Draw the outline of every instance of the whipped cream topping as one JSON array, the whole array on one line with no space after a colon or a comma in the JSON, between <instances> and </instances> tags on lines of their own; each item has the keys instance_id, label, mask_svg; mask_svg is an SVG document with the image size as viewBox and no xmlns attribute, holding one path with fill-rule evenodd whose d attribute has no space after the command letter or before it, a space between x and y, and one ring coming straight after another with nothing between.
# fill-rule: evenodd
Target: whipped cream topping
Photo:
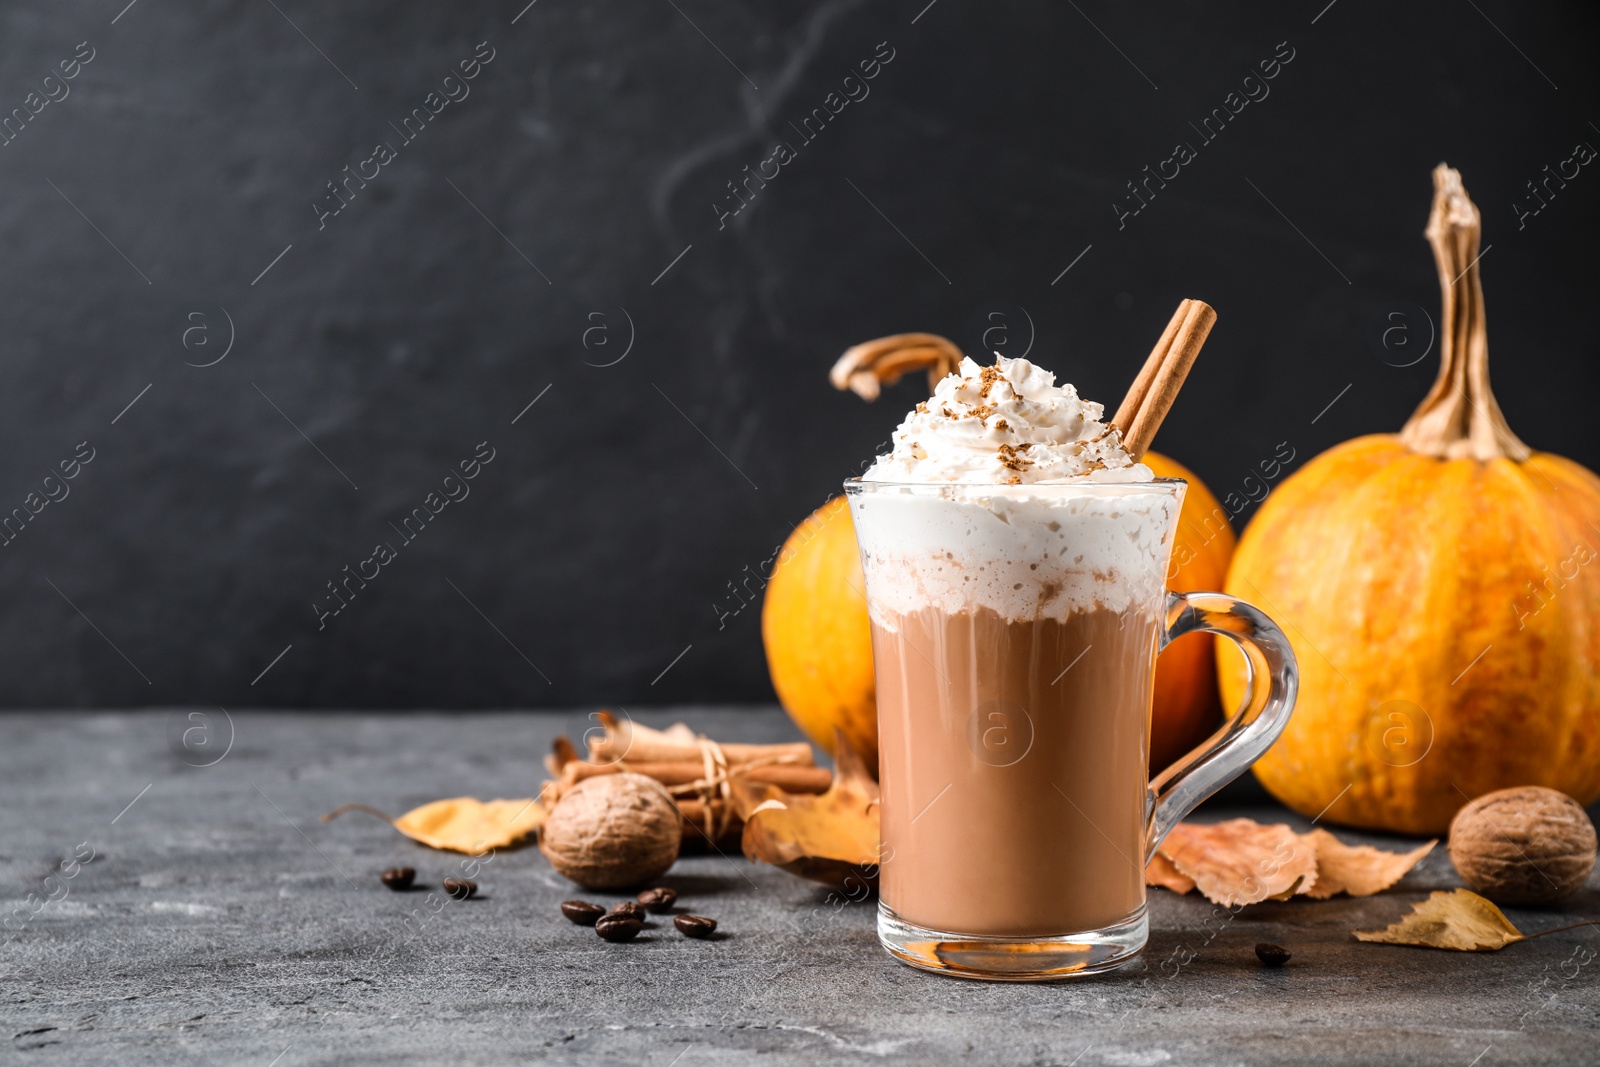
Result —
<instances>
[{"instance_id":1,"label":"whipped cream topping","mask_svg":"<svg viewBox=\"0 0 1600 1067\"><path fill-rule=\"evenodd\" d=\"M970 358L963 359L959 369L939 382L931 399L918 404L895 431L893 451L878 458L862 476L865 481L976 484L1023 484L1080 481L1135 482L1152 480L1153 472L1127 454L1117 431L1103 422L1104 405L1081 399L1071 384L1056 385L1054 375L1024 359L998 358L992 367L981 367Z\"/></svg>"},{"instance_id":2,"label":"whipped cream topping","mask_svg":"<svg viewBox=\"0 0 1600 1067\"><path fill-rule=\"evenodd\" d=\"M1173 531L1182 500L1181 487L1148 483L1093 486L1081 480L1075 485L1000 490L994 487L869 484L850 496L854 525L863 560L869 615L880 627L897 632L899 617L930 610L949 615L985 609L1013 622L1050 618L1063 621L1073 614L1097 609L1161 614Z\"/></svg>"}]
</instances>

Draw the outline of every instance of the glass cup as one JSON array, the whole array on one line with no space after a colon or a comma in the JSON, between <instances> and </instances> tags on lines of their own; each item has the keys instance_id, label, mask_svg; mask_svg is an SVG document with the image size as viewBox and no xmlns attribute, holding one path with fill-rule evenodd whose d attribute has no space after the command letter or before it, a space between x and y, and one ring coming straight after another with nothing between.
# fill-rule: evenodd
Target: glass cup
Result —
<instances>
[{"instance_id":1,"label":"glass cup","mask_svg":"<svg viewBox=\"0 0 1600 1067\"><path fill-rule=\"evenodd\" d=\"M1148 482L1003 485L905 484L851 480L845 484L863 562L876 672L881 789L880 940L890 954L913 966L970 978L1040 981L1107 970L1139 953L1148 937L1143 869L1169 830L1205 798L1247 769L1283 731L1293 706L1298 677L1293 652L1280 629L1252 605L1218 593L1169 594L1165 582L1186 482L1173 478ZM1155 664L1160 649L1191 631L1218 633L1237 643L1252 667L1250 693L1243 707L1204 744L1150 782L1148 758Z\"/></svg>"}]
</instances>

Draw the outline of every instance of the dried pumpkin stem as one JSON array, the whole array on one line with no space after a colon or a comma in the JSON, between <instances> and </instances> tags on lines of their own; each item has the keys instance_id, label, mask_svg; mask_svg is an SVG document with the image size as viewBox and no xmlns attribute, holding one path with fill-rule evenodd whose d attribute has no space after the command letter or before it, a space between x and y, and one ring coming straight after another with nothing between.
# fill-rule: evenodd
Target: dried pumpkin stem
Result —
<instances>
[{"instance_id":1,"label":"dried pumpkin stem","mask_svg":"<svg viewBox=\"0 0 1600 1067\"><path fill-rule=\"evenodd\" d=\"M882 386L893 384L909 371L927 368L930 394L941 379L958 369L964 355L953 342L942 336L924 333L908 333L883 337L853 346L842 355L830 371L830 380L837 389L854 391L865 400L874 401L880 395Z\"/></svg>"},{"instance_id":2,"label":"dried pumpkin stem","mask_svg":"<svg viewBox=\"0 0 1600 1067\"><path fill-rule=\"evenodd\" d=\"M1442 316L1439 333L1441 365L1439 375L1427 396L1399 434L1402 441L1411 451L1438 458L1471 458L1483 461L1504 457L1522 462L1532 452L1510 429L1490 387L1484 298L1479 267L1482 216L1465 191L1459 172L1442 163L1433 171L1435 194L1425 234L1433 249L1442 293Z\"/></svg>"}]
</instances>

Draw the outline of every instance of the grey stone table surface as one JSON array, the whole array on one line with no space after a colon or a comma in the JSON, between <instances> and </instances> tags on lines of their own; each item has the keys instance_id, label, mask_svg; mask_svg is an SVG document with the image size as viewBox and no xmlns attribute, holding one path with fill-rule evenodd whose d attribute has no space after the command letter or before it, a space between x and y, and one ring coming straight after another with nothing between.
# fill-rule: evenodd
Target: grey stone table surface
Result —
<instances>
[{"instance_id":1,"label":"grey stone table surface","mask_svg":"<svg viewBox=\"0 0 1600 1067\"><path fill-rule=\"evenodd\" d=\"M1589 928L1518 944L1496 954L1462 954L1357 943L1350 931L1386 926L1428 891L1460 884L1440 848L1395 889L1370 899L1265 903L1231 914L1196 897L1151 891L1152 935L1145 957L1112 975L1045 985L986 984L928 975L892 962L875 944L875 903L849 899L734 855L686 857L667 877L694 910L719 918L726 937L691 942L660 923L634 944L612 945L559 918L558 902L582 894L553 872L535 848L495 853L480 870L481 899L429 907L427 892L391 893L377 881L382 868L410 864L430 887L457 871L463 857L422 848L378 820L354 814L325 825L317 817L344 802L361 801L395 813L443 796L532 797L551 737L592 727L584 713L420 714L260 713L208 709L204 720L183 712L0 714L0 891L5 919L3 1063L289 1067L320 1064L868 1064L1135 1065L1178 1064L1600 1064L1600 934ZM776 709L686 709L635 716L654 725L680 719L722 740L788 740L794 731ZM1508 913L1526 933L1600 914L1596 881L1558 911ZM1246 788L1214 800L1202 813L1307 824ZM1268 971L1252 955L1261 940L1292 949L1289 967ZM1341 832L1341 836L1397 849L1399 840Z\"/></svg>"}]
</instances>

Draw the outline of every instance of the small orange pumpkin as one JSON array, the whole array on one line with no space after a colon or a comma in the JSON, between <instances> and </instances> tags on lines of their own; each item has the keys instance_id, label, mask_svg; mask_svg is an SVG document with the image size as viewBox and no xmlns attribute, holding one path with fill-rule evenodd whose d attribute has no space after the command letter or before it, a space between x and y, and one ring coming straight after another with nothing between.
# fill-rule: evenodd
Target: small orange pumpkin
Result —
<instances>
[{"instance_id":1,"label":"small orange pumpkin","mask_svg":"<svg viewBox=\"0 0 1600 1067\"><path fill-rule=\"evenodd\" d=\"M1428 227L1443 293L1440 375L1400 435L1370 435L1340 444L1312 460L1269 495L1243 535L1230 570L1226 591L1262 607L1286 630L1300 663L1298 704L1282 737L1254 768L1267 789L1295 810L1348 824L1416 834L1441 834L1461 806L1481 794L1517 785L1551 786L1587 805L1600 797L1600 565L1600 478L1571 460L1531 450L1511 432L1490 390L1479 254L1481 220L1456 171L1441 164L1434 172L1435 195ZM1219 663L1224 700L1238 700L1247 686L1244 661L1225 646Z\"/></svg>"},{"instance_id":2,"label":"small orange pumpkin","mask_svg":"<svg viewBox=\"0 0 1600 1067\"><path fill-rule=\"evenodd\" d=\"M797 526L782 548L764 596L762 628L770 675L782 706L811 741L831 752L835 729L841 730L875 774L877 763L877 719L870 629L858 548L846 500L836 496ZM1213 636L1193 633L1174 643L1158 660L1151 744L1152 770L1158 770L1197 745L1219 724ZM1236 538L1219 501L1193 473L1165 456L1148 451L1142 460L1160 477L1182 477L1190 483L1181 512L1168 588L1180 591L1221 589ZM908 371L928 367L930 386L958 365L962 354L949 340L935 335L913 334L885 338L851 349L835 368L833 382L870 400Z\"/></svg>"},{"instance_id":3,"label":"small orange pumpkin","mask_svg":"<svg viewBox=\"0 0 1600 1067\"><path fill-rule=\"evenodd\" d=\"M874 667L869 620L859 552L845 496L832 498L800 524L786 540L765 590L761 627L770 675L782 705L809 740L832 753L836 729L843 734L875 775L877 764L877 729Z\"/></svg>"},{"instance_id":4,"label":"small orange pumpkin","mask_svg":"<svg viewBox=\"0 0 1600 1067\"><path fill-rule=\"evenodd\" d=\"M1195 633L1183 636L1162 651L1157 661L1150 745L1150 770L1155 774L1196 747L1219 726L1221 708L1215 683L1215 636ZM1221 590L1237 542L1226 511L1210 489L1189 469L1162 454L1147 451L1141 460L1159 477L1181 478L1189 482L1179 516L1167 586L1173 592Z\"/></svg>"}]
</instances>

